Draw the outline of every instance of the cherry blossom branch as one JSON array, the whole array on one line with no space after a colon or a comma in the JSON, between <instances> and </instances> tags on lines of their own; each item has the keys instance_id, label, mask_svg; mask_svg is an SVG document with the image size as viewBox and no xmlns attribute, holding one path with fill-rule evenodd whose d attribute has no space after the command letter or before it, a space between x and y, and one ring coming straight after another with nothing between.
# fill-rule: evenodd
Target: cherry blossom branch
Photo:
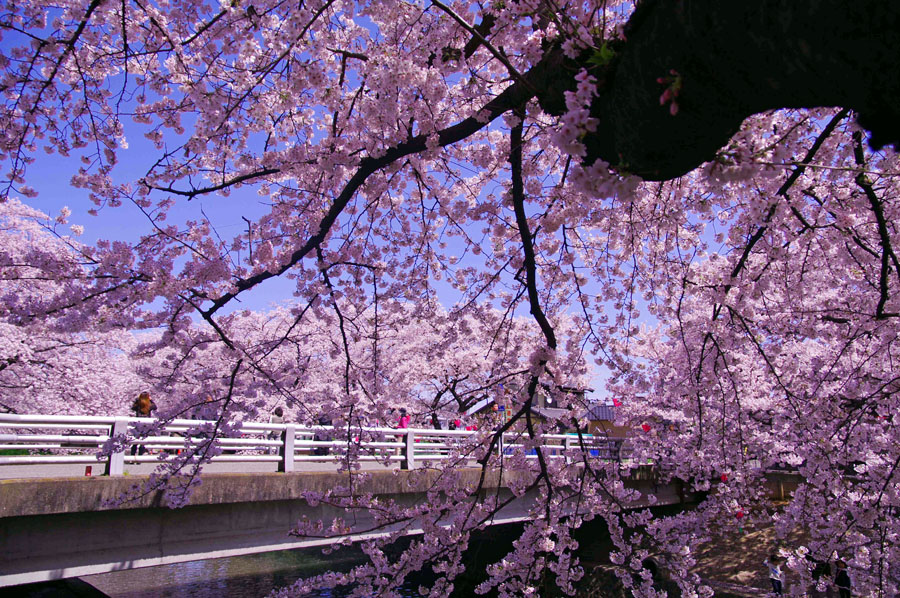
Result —
<instances>
[{"instance_id":1,"label":"cherry blossom branch","mask_svg":"<svg viewBox=\"0 0 900 598\"><path fill-rule=\"evenodd\" d=\"M871 51L864 51L866 37L877 34L891 48L897 47L897 8L875 0L867 0L850 5L837 0L821 0L803 5L782 1L724 4L715 0L695 0L688 5L653 2L639 2L624 31L626 39L617 49L606 80L591 108L591 116L598 120L597 134L585 138L588 164L599 158L647 180L670 180L714 159L717 151L733 136L747 116L782 107L846 107L855 110L861 124L872 132L871 144L876 148L900 142L897 108L889 98L896 97L900 84L885 65L873 63ZM680 111L675 117L659 105L659 87L648 73L664 74L676 70L684 79L679 98ZM827 71L847 73L855 84L841 87L828 84L819 74ZM554 115L565 107L560 97L555 103L541 100ZM883 55L893 57L891 49Z\"/></svg>"},{"instance_id":2,"label":"cherry blossom branch","mask_svg":"<svg viewBox=\"0 0 900 598\"><path fill-rule=\"evenodd\" d=\"M73 301L60 306L57 306L52 309L43 311L39 314L33 314L28 317L32 319L43 317L61 312L89 302L91 300L103 296L134 284L138 282L148 282L152 281L152 277L141 273L132 276L125 280L106 288L91 292Z\"/></svg>"},{"instance_id":3,"label":"cherry blossom branch","mask_svg":"<svg viewBox=\"0 0 900 598\"><path fill-rule=\"evenodd\" d=\"M279 276L304 259L310 252L324 241L337 219L357 191L373 173L408 155L424 152L428 148L429 138L437 136L437 146L442 147L453 144L470 136L504 113L524 103L533 96L533 92L524 85L516 81L484 106L476 115L465 119L432 135L420 134L407 141L389 148L381 157L365 157L361 159L358 169L345 185L320 222L318 232L292 253L289 259L275 271L265 271L248 278L240 279L233 284L238 290L219 296L206 311L212 315L241 293L271 278ZM523 75L529 81L542 81L556 65L553 60L544 60ZM534 88L537 83L526 86Z\"/></svg>"},{"instance_id":4,"label":"cherry blossom branch","mask_svg":"<svg viewBox=\"0 0 900 598\"><path fill-rule=\"evenodd\" d=\"M775 194L777 196L787 197L787 193L803 173L820 149L828 137L833 133L840 121L847 117L850 113L850 109L842 109L830 119L806 154L804 158L797 166ZM775 213L777 204L772 203L763 220L764 224L760 226L747 243L741 256L731 273L731 279L735 279L743 269L754 247L764 234L768 225ZM731 286L729 282L725 288L726 295Z\"/></svg>"},{"instance_id":5,"label":"cherry blossom branch","mask_svg":"<svg viewBox=\"0 0 900 598\"><path fill-rule=\"evenodd\" d=\"M228 335L215 319L212 314L202 311L198 303L193 300L194 299L181 294L180 297L183 301L191 306L200 313L201 317L211 326L228 348L234 350L235 346L234 342L230 339Z\"/></svg>"},{"instance_id":6,"label":"cherry blossom branch","mask_svg":"<svg viewBox=\"0 0 900 598\"><path fill-rule=\"evenodd\" d=\"M787 197L787 193L802 174L807 165L811 162L825 141L831 134L837 126L849 113L849 109L843 109L832 117L806 154L800 165L796 168L778 190L775 195ZM722 296L726 296L733 287L733 282L744 268L756 244L761 240L767 229L770 221L776 213L777 203L772 203L762 220L763 224L757 228L746 244L740 257L730 273L729 281L724 286ZM701 345L695 381L699 382L706 353L708 343L713 340L712 332L707 332ZM724 304L719 303L713 306L712 321L717 320Z\"/></svg>"},{"instance_id":7,"label":"cherry blossom branch","mask_svg":"<svg viewBox=\"0 0 900 598\"><path fill-rule=\"evenodd\" d=\"M557 346L555 333L541 307L537 286L537 268L534 249L534 238L530 233L528 220L524 205L524 188L522 178L522 151L523 139L522 134L523 128L521 122L512 128L510 136L511 192L523 253L523 264L526 275L530 312L537 322L546 340L548 348L555 350ZM524 118L524 110L518 115Z\"/></svg>"},{"instance_id":8,"label":"cherry blossom branch","mask_svg":"<svg viewBox=\"0 0 900 598\"><path fill-rule=\"evenodd\" d=\"M879 240L881 247L881 262L879 278L879 300L876 308L875 319L881 319L892 317L900 317L900 313L883 311L889 298L889 284L890 268L892 263L899 278L900 276L900 264L892 246L883 206L875 191L871 182L862 172L855 177L856 184L864 191L876 220ZM854 146L854 156L856 164L861 167L865 167L865 156L862 144L862 134L856 130L853 134Z\"/></svg>"},{"instance_id":9,"label":"cherry blossom branch","mask_svg":"<svg viewBox=\"0 0 900 598\"><path fill-rule=\"evenodd\" d=\"M218 184L200 188L199 189L183 190L176 189L170 186L165 187L153 185L149 183L145 179L141 181L148 189L156 190L181 196L186 197L190 200L199 195L213 193L247 181L271 175L280 173L282 169L274 168L267 168L257 171L235 176Z\"/></svg>"},{"instance_id":10,"label":"cherry blossom branch","mask_svg":"<svg viewBox=\"0 0 900 598\"><path fill-rule=\"evenodd\" d=\"M503 54L499 51L481 34L479 30L468 24L465 20L449 7L438 0L431 0L432 5L436 6L453 18L456 22L472 35L473 39L484 45L495 58L503 64L514 79L524 85L530 87L530 83L521 75ZM532 89L536 94L537 90Z\"/></svg>"},{"instance_id":11,"label":"cherry blossom branch","mask_svg":"<svg viewBox=\"0 0 900 598\"><path fill-rule=\"evenodd\" d=\"M320 269L323 280L329 290L330 295L332 299L333 308L338 318L338 328L340 332L344 357L344 374L343 378L345 395L350 396L350 370L352 363L352 358L346 331L345 320L337 299L334 294L334 288L332 284L326 268L324 267L325 261L321 248L316 245L317 260L321 266Z\"/></svg>"},{"instance_id":12,"label":"cherry blossom branch","mask_svg":"<svg viewBox=\"0 0 900 598\"><path fill-rule=\"evenodd\" d=\"M226 10L222 10L211 19L200 26L193 35L181 43L182 46L188 46L211 27L220 19L229 12Z\"/></svg>"}]
</instances>

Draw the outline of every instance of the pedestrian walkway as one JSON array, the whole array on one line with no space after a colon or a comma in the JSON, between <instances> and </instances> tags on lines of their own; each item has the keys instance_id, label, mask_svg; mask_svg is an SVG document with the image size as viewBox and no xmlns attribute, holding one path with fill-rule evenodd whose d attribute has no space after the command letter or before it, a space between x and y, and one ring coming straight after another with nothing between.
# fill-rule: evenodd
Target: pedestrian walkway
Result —
<instances>
[{"instance_id":1,"label":"pedestrian walkway","mask_svg":"<svg viewBox=\"0 0 900 598\"><path fill-rule=\"evenodd\" d=\"M779 547L794 549L805 542L801 533L793 533L780 542L776 537L774 527L770 525L763 528L755 528L748 527L742 531L736 528L733 532L720 534L714 542L705 544L698 549L697 559L698 563L694 570L711 587L716 591L716 595L725 594L743 597L768 596L770 587L767 568L763 563L768 556ZM790 572L786 571L786 588L790 587L792 581Z\"/></svg>"}]
</instances>

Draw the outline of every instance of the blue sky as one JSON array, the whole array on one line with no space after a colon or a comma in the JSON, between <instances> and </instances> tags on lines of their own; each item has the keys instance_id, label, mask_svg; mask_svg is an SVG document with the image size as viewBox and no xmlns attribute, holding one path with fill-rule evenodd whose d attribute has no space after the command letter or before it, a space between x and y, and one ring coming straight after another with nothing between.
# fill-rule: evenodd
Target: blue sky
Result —
<instances>
[{"instance_id":1,"label":"blue sky","mask_svg":"<svg viewBox=\"0 0 900 598\"><path fill-rule=\"evenodd\" d=\"M25 182L40 193L35 199L20 197L21 201L54 217L65 206L72 211L68 224L84 226L84 233L76 240L91 245L100 239L133 241L152 230L150 222L137 206L127 201L117 207L103 206L94 216L88 212L96 207L89 198L89 192L70 185L71 178L81 164L78 154L67 157L40 152L34 156L37 160L29 166ZM229 240L247 228L242 216L253 221L268 210L263 198L257 195L251 187L235 190L229 197L213 195L199 197L191 201L178 201L171 211L168 221L180 224L188 220L209 220L224 239ZM127 136L129 147L119 152L120 161L113 170L114 178L119 182L133 181L145 174L148 166L143 157L157 155L158 151L135 129ZM259 287L240 295L241 303L231 308L258 310L270 308L273 303L291 299L294 286L292 281L279 278L270 280Z\"/></svg>"}]
</instances>

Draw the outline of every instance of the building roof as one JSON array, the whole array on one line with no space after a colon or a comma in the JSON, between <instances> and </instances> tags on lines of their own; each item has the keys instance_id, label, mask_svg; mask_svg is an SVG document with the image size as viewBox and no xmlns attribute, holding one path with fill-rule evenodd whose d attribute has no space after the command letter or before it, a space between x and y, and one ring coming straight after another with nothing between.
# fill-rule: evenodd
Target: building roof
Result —
<instances>
[{"instance_id":1,"label":"building roof","mask_svg":"<svg viewBox=\"0 0 900 598\"><path fill-rule=\"evenodd\" d=\"M558 419L568 414L568 410L564 409L557 408L537 407L532 407L531 411L536 414L546 419Z\"/></svg>"},{"instance_id":2,"label":"building roof","mask_svg":"<svg viewBox=\"0 0 900 598\"><path fill-rule=\"evenodd\" d=\"M588 410L587 415L588 419L595 421L615 421L615 407L610 405L594 404Z\"/></svg>"},{"instance_id":3,"label":"building roof","mask_svg":"<svg viewBox=\"0 0 900 598\"><path fill-rule=\"evenodd\" d=\"M493 397L488 397L476 403L463 413L464 416L470 416L480 411L489 405L494 402Z\"/></svg>"}]
</instances>

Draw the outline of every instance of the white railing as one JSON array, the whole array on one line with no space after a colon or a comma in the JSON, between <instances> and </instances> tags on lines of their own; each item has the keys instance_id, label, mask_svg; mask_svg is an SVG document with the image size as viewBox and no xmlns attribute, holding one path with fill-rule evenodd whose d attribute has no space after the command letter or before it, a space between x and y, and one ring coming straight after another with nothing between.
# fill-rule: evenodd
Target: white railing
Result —
<instances>
[{"instance_id":1,"label":"white railing","mask_svg":"<svg viewBox=\"0 0 900 598\"><path fill-rule=\"evenodd\" d=\"M216 421L176 419L152 429L155 435L140 436L160 422L151 418L119 417L57 416L22 414L0 414L0 465L73 464L102 464L107 475L123 475L125 464L156 463L184 450L210 451L209 428L214 429ZM353 459L365 462L398 463L402 469L413 469L419 464L455 456L461 461L474 460L479 456L462 454L464 439L476 433L456 430L373 428L342 428L245 422L229 437L215 435L212 462L277 463L279 471L294 472L305 462L333 462L353 451ZM542 437L542 450L550 458L573 458L580 449L578 436L571 434L549 434ZM603 459L618 459L623 439L584 435L582 439L591 456ZM521 433L505 433L496 447L498 453L508 455L525 447ZM124 440L108 456L100 457L100 449L113 437ZM525 456L536 459L536 453Z\"/></svg>"}]
</instances>

